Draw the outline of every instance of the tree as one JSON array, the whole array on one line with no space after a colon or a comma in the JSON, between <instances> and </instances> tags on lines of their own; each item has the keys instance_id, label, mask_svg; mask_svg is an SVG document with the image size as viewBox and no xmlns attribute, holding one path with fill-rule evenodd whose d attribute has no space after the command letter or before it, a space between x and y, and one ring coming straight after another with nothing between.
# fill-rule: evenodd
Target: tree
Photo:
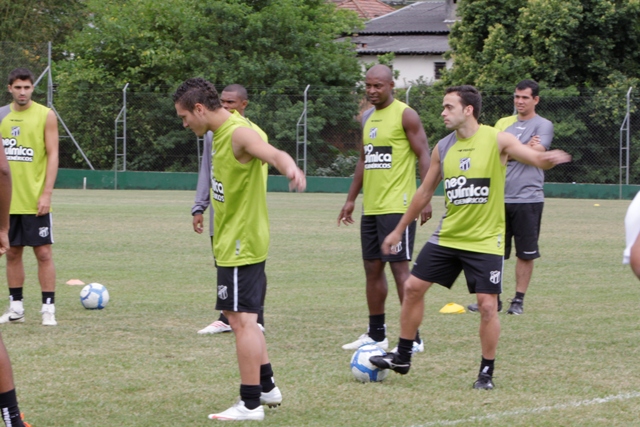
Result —
<instances>
[{"instance_id":1,"label":"tree","mask_svg":"<svg viewBox=\"0 0 640 427\"><path fill-rule=\"evenodd\" d=\"M467 0L462 2L458 10L461 20L453 26L450 37L451 50L449 57L454 59L455 65L445 78L446 82L468 83L483 87L494 85L511 86L520 79L529 77L553 87L605 87L611 83L617 71L627 77L635 76L640 56L640 2L636 0Z\"/></svg>"},{"instance_id":2,"label":"tree","mask_svg":"<svg viewBox=\"0 0 640 427\"><path fill-rule=\"evenodd\" d=\"M19 1L4 1L0 3L0 41L6 41L28 43L40 43L51 42L55 45L60 44L72 32L81 26L85 18L85 2L81 0L21 0Z\"/></svg>"},{"instance_id":3,"label":"tree","mask_svg":"<svg viewBox=\"0 0 640 427\"><path fill-rule=\"evenodd\" d=\"M82 132L88 136L101 133L85 118L89 113L92 117L115 116L112 108L108 108L98 100L87 98L87 91L118 92L127 82L132 93L152 92L166 96L181 82L189 77L202 76L220 87L233 83L240 83L253 90L252 95L301 94L307 84L316 89L317 97L310 100L310 105L323 104L329 93L338 98L351 95L338 88L354 87L361 78L361 71L350 42L335 42L335 38L362 24L353 12L336 10L334 5L321 0L242 1L238 0L139 0L135 2L112 0L86 0L90 16L86 25L72 36L65 45L66 58L55 63L55 78L60 88L56 100L59 110L65 109L65 120L74 123L74 133ZM168 124L157 131L146 129L138 133L137 147L147 157L157 158L181 146L190 152L193 142L181 128L170 102L164 102L152 112L130 111L132 116L137 115L136 124L164 117ZM257 120L277 147L295 132L295 124L303 109L300 97L277 98L278 105L259 105L259 96L252 99L254 111L261 112ZM321 110L310 128L309 140L312 145L324 143L321 137L324 127L335 121L356 116L357 103L348 108L337 111L331 108ZM107 167L112 149L110 145L97 145L89 150L106 161L99 166ZM182 162L174 163L168 169L183 170ZM84 98L77 93L84 92Z\"/></svg>"}]
</instances>

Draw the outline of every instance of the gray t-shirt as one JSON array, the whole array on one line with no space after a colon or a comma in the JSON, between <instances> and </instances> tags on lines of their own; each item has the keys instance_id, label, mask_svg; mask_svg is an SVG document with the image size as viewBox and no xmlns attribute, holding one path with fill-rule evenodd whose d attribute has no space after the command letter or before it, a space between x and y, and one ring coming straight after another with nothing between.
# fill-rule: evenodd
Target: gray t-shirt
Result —
<instances>
[{"instance_id":1,"label":"gray t-shirt","mask_svg":"<svg viewBox=\"0 0 640 427\"><path fill-rule=\"evenodd\" d=\"M505 203L538 203L544 201L544 194L543 190L544 180L544 171L534 166L521 163L515 160L509 160L507 169L505 191ZM515 136L524 144L528 143L534 135L540 136L540 144L549 150L554 133L554 128L552 123L548 120L538 115L531 119L522 121L517 120L517 116L513 116L502 119L496 123L496 127ZM505 128L499 124L505 121L512 121L515 120L512 124Z\"/></svg>"}]
</instances>

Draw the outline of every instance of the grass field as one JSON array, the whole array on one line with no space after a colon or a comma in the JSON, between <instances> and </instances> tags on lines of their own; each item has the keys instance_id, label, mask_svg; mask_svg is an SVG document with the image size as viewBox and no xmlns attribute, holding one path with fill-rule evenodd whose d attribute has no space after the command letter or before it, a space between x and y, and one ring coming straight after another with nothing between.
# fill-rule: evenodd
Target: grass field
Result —
<instances>
[{"instance_id":1,"label":"grass field","mask_svg":"<svg viewBox=\"0 0 640 427\"><path fill-rule=\"evenodd\" d=\"M286 399L280 408L267 411L264 426L378 426L401 427L466 425L487 426L636 426L640 424L640 328L639 321L640 283L620 261L624 244L623 220L629 201L547 199L543 220L541 251L522 317L501 315L502 329L495 374L496 389L490 392L471 390L480 360L477 314L442 315L437 311L449 301L465 305L473 301L461 278L451 291L435 286L427 293L425 319L421 328L427 351L415 356L411 372L405 376L391 374L383 383L357 384L348 369L351 354L339 348L365 331L367 320L363 272L359 246L359 225L336 227L336 218L346 196L342 194L268 194L272 228L271 252L267 264L269 283L266 307L267 342L277 382ZM57 327L47 328L40 326L40 301L34 257L26 251L27 282L25 289L26 323L0 327L11 356L21 408L34 427L57 426L203 426L217 424L205 416L229 407L238 395L239 383L233 335L199 336L195 332L215 319L215 275L207 236L192 232L190 210L193 192L58 190L54 193L55 259L57 270ZM78 302L81 287L64 285L71 278L106 284L112 297L109 306L103 311L85 311ZM399 331L399 305L393 290L386 306L390 340L395 344ZM505 300L514 294L514 260L505 264ZM419 229L415 247L418 251L436 226L436 221ZM434 199L435 218L443 214L443 199Z\"/></svg>"}]
</instances>

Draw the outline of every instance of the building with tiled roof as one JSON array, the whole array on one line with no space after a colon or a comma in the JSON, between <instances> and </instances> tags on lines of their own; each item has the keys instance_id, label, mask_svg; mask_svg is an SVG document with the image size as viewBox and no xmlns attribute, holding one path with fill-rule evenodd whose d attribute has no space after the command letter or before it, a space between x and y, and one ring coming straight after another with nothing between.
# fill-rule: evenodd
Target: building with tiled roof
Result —
<instances>
[{"instance_id":1,"label":"building with tiled roof","mask_svg":"<svg viewBox=\"0 0 640 427\"><path fill-rule=\"evenodd\" d=\"M453 61L444 59L444 53L450 49L448 41L450 27L456 20L456 12L457 0L434 0L418 2L366 22L364 29L351 36L351 41L355 43L358 56L362 63L377 62L377 56L382 54L393 53L395 57L392 67L400 72L399 78L395 81L397 87L407 87L414 81L420 79L430 82L437 80L442 70L451 67Z\"/></svg>"},{"instance_id":2,"label":"building with tiled roof","mask_svg":"<svg viewBox=\"0 0 640 427\"><path fill-rule=\"evenodd\" d=\"M351 10L357 13L362 19L369 20L382 16L395 11L396 9L379 0L342 0L337 2L336 1L337 8Z\"/></svg>"}]
</instances>

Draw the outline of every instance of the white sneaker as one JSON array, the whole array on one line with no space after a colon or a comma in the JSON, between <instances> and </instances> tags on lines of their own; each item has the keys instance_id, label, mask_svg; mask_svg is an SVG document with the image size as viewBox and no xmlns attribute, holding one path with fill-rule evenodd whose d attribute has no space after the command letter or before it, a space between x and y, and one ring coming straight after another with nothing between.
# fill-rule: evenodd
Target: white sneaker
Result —
<instances>
[{"instance_id":1,"label":"white sneaker","mask_svg":"<svg viewBox=\"0 0 640 427\"><path fill-rule=\"evenodd\" d=\"M227 332L231 332L232 328L228 325L220 320L216 320L216 321L204 328L198 331L198 334L214 334Z\"/></svg>"},{"instance_id":2,"label":"white sneaker","mask_svg":"<svg viewBox=\"0 0 640 427\"><path fill-rule=\"evenodd\" d=\"M24 311L21 313L17 311L10 307L1 317L0 315L0 324L9 323L20 323L25 321L24 315Z\"/></svg>"},{"instance_id":3,"label":"white sneaker","mask_svg":"<svg viewBox=\"0 0 640 427\"><path fill-rule=\"evenodd\" d=\"M266 405L270 407L275 407L279 406L282 402L282 395L278 387L276 385L269 393L262 392L260 397L260 401L261 405Z\"/></svg>"},{"instance_id":4,"label":"white sneaker","mask_svg":"<svg viewBox=\"0 0 640 427\"><path fill-rule=\"evenodd\" d=\"M45 304L44 306L43 304L43 309L41 310L42 316L42 325L45 326L56 326L57 322L55 318L55 308L56 307L51 304Z\"/></svg>"},{"instance_id":5,"label":"white sneaker","mask_svg":"<svg viewBox=\"0 0 640 427\"><path fill-rule=\"evenodd\" d=\"M223 412L215 414L208 415L208 418L212 420L231 421L256 420L260 421L264 419L264 409L261 405L252 410L247 409L243 401L239 400L235 405Z\"/></svg>"},{"instance_id":6,"label":"white sneaker","mask_svg":"<svg viewBox=\"0 0 640 427\"><path fill-rule=\"evenodd\" d=\"M424 341L421 337L421 339L419 343L415 341L413 342L412 349L412 354L418 353L420 352L424 352ZM392 353L397 353L398 346L391 350Z\"/></svg>"},{"instance_id":7,"label":"white sneaker","mask_svg":"<svg viewBox=\"0 0 640 427\"><path fill-rule=\"evenodd\" d=\"M343 345L341 349L348 350L356 350L361 347L365 345L374 345L386 351L388 347L388 339L386 338L382 341L376 341L370 338L370 336L366 333L360 336L356 341Z\"/></svg>"}]
</instances>

